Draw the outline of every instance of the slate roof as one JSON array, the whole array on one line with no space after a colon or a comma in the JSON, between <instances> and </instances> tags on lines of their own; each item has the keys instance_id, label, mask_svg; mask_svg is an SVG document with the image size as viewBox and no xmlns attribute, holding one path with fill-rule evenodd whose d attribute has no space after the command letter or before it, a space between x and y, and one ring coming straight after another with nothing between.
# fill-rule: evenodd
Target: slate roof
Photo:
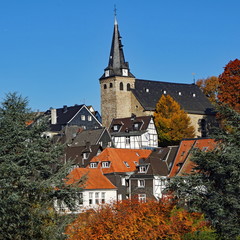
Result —
<instances>
[{"instance_id":1,"label":"slate roof","mask_svg":"<svg viewBox=\"0 0 240 240\"><path fill-rule=\"evenodd\" d=\"M74 146L85 146L87 141L90 145L94 145L98 144L98 142L100 138L106 129L107 128L101 128L99 129L85 130L78 133L74 139L71 145Z\"/></svg>"},{"instance_id":2,"label":"slate roof","mask_svg":"<svg viewBox=\"0 0 240 240\"><path fill-rule=\"evenodd\" d=\"M154 111L157 103L159 100L162 94L170 95L176 101L177 101L186 112L196 114L213 114L213 106L202 92L197 85L193 84L186 84L165 82L153 81L136 79L135 84L135 89L131 89L133 93L140 103L145 110Z\"/></svg>"},{"instance_id":3,"label":"slate roof","mask_svg":"<svg viewBox=\"0 0 240 240\"><path fill-rule=\"evenodd\" d=\"M104 176L100 169L92 169L80 168L76 168L66 177L70 180L67 181L67 184L71 184L81 179L81 177L86 176L86 182L85 182L83 187L85 190L100 189L116 189L116 186L113 185L108 178Z\"/></svg>"},{"instance_id":4,"label":"slate roof","mask_svg":"<svg viewBox=\"0 0 240 240\"><path fill-rule=\"evenodd\" d=\"M77 104L73 106L63 106L63 108L60 108L56 109L57 120L57 124L52 124L50 125L51 131L60 131L62 130L62 126L66 125L80 110L83 106L85 106L84 104L78 105ZM51 115L51 110L47 110L45 113L45 115Z\"/></svg>"},{"instance_id":5,"label":"slate roof","mask_svg":"<svg viewBox=\"0 0 240 240\"><path fill-rule=\"evenodd\" d=\"M91 162L98 162L98 168L99 168L103 169L102 170L104 174L111 173L130 172L134 172L136 169L136 164L138 164L140 159L148 157L152 151L151 150L133 149L125 149L109 148L105 148L101 154L100 154L92 159ZM101 168L101 166L101 162L110 162L110 167L108 168Z\"/></svg>"},{"instance_id":6,"label":"slate roof","mask_svg":"<svg viewBox=\"0 0 240 240\"><path fill-rule=\"evenodd\" d=\"M137 123L141 123L141 125L139 129L139 131L146 131L148 127L152 117L150 116L143 116L135 117L137 116L133 116L131 117L125 118L121 118L113 119L110 125L109 130L109 131L111 134L114 133L113 126L116 125L121 125L120 129L119 129L118 133L121 132L125 132L123 133L130 131L134 131L134 124Z\"/></svg>"},{"instance_id":7,"label":"slate roof","mask_svg":"<svg viewBox=\"0 0 240 240\"><path fill-rule=\"evenodd\" d=\"M132 178L137 177L144 175L164 176L168 176L172 164L174 160L178 150L178 146L168 146L170 147L158 148L154 149L152 153L150 154L148 158L141 162L140 165L148 165L147 172L145 173L139 173L137 169L135 173L136 174L132 175Z\"/></svg>"},{"instance_id":8,"label":"slate roof","mask_svg":"<svg viewBox=\"0 0 240 240\"><path fill-rule=\"evenodd\" d=\"M194 164L191 160L191 150L194 148L199 148L200 150L207 151L211 150L215 148L216 144L215 140L210 138L206 138L202 139L188 139L181 141L177 154L170 172L169 177L179 176L183 176L185 174L189 174L191 173L194 166Z\"/></svg>"},{"instance_id":9,"label":"slate roof","mask_svg":"<svg viewBox=\"0 0 240 240\"><path fill-rule=\"evenodd\" d=\"M85 146L70 146L66 147L65 151L66 157L67 160L71 160L74 161L73 164L77 165L80 167L86 167L92 158L98 154L98 152L103 150L101 146L99 145L89 145ZM87 153L87 159L83 159L83 153Z\"/></svg>"}]
</instances>

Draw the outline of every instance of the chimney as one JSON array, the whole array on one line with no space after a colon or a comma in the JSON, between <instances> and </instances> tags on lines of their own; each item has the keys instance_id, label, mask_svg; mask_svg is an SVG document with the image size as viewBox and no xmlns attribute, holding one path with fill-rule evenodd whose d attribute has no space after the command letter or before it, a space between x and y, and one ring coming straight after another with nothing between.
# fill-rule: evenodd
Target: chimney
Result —
<instances>
[{"instance_id":1,"label":"chimney","mask_svg":"<svg viewBox=\"0 0 240 240\"><path fill-rule=\"evenodd\" d=\"M56 109L53 109L52 107L51 112L51 124L57 124L57 113Z\"/></svg>"}]
</instances>

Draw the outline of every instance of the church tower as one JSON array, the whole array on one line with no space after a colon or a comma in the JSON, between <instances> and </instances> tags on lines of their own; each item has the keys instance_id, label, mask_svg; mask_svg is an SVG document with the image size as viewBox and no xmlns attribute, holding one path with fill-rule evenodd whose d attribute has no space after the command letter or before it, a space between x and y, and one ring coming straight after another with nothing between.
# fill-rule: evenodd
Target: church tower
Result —
<instances>
[{"instance_id":1,"label":"church tower","mask_svg":"<svg viewBox=\"0 0 240 240\"><path fill-rule=\"evenodd\" d=\"M113 118L119 118L131 116L131 89L134 89L135 85L135 79L134 75L130 71L129 66L124 57L123 46L121 42L121 37L119 31L117 20L115 15L113 35L108 66L104 69L104 73L100 79L101 93L101 107L102 123L104 127L109 127L111 122Z\"/></svg>"}]
</instances>

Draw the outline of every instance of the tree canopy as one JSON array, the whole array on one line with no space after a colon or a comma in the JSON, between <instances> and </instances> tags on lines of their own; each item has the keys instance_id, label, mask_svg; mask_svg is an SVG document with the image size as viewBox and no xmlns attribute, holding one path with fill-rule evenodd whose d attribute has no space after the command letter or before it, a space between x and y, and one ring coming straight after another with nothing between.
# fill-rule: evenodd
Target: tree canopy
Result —
<instances>
[{"instance_id":1,"label":"tree canopy","mask_svg":"<svg viewBox=\"0 0 240 240\"><path fill-rule=\"evenodd\" d=\"M200 87L200 88L203 92L208 98L211 103L216 104L217 100L218 100L217 96L218 94L219 82L218 77L214 76L212 76L205 79L201 79L197 80L196 85Z\"/></svg>"},{"instance_id":2,"label":"tree canopy","mask_svg":"<svg viewBox=\"0 0 240 240\"><path fill-rule=\"evenodd\" d=\"M171 96L167 95L168 96L162 95L158 102L156 106L156 110L154 114L154 121L157 129L159 140L159 145L162 146L171 145L179 143L183 138L190 138L194 137L195 133L194 127L191 124L190 118L188 116L180 106Z\"/></svg>"},{"instance_id":3,"label":"tree canopy","mask_svg":"<svg viewBox=\"0 0 240 240\"><path fill-rule=\"evenodd\" d=\"M0 108L0 227L0 239L25 239L61 239L64 225L61 217L53 209L53 198L61 195L59 190L62 185L62 180L66 175L67 169L63 168L60 164L59 158L62 152L62 146L53 143L48 139L41 135L46 129L46 123L43 119L30 125L27 124L35 117L28 107L28 100L15 93L8 93ZM66 194L63 189L62 195Z\"/></svg>"},{"instance_id":4,"label":"tree canopy","mask_svg":"<svg viewBox=\"0 0 240 240\"><path fill-rule=\"evenodd\" d=\"M219 87L218 98L220 102L227 104L231 107L235 109L236 111L240 112L240 60L236 59L233 61L231 61L225 66L224 71L219 77Z\"/></svg>"},{"instance_id":5,"label":"tree canopy","mask_svg":"<svg viewBox=\"0 0 240 240\"><path fill-rule=\"evenodd\" d=\"M68 240L83 239L81 240L98 239L104 240L125 239L133 240L142 239L165 239L180 240L185 234L200 231L211 230L208 225L208 224L204 219L202 214L198 213L190 213L183 209L176 208L175 204L168 201L164 201L156 202L158 201L139 202L136 200L125 200L121 202L115 202L109 205L104 205L93 211L89 211L78 215L77 219L68 227L66 233L69 236Z\"/></svg>"},{"instance_id":6,"label":"tree canopy","mask_svg":"<svg viewBox=\"0 0 240 240\"><path fill-rule=\"evenodd\" d=\"M223 115L225 120L222 129L216 129L215 133L213 136L217 142L217 146L214 150L206 152L195 150L192 160L196 165L192 174L173 179L170 185L171 190L181 203L188 203L189 208L194 211L199 211L205 214L206 218L211 221L212 224L221 238L225 240L229 239L233 240L238 236L240 236L240 200L239 196L240 192L240 166L239 162L240 150L240 114L232 109L223 107L220 107L219 111L221 115Z\"/></svg>"}]
</instances>

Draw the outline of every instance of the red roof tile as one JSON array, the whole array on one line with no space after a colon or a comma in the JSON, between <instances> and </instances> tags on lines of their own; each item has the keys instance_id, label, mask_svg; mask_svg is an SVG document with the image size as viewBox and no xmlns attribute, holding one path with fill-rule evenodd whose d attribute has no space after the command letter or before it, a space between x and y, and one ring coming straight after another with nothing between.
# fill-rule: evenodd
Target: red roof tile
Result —
<instances>
[{"instance_id":1,"label":"red roof tile","mask_svg":"<svg viewBox=\"0 0 240 240\"><path fill-rule=\"evenodd\" d=\"M203 151L207 150L211 150L215 148L216 144L215 140L213 139L193 139L189 140L185 140L181 141L178 152L174 161L173 166L168 177L181 176L185 174L190 174L195 164L191 161L190 152L193 148L198 148Z\"/></svg>"},{"instance_id":2,"label":"red roof tile","mask_svg":"<svg viewBox=\"0 0 240 240\"><path fill-rule=\"evenodd\" d=\"M133 149L123 149L111 148L107 148L97 156L96 156L90 161L93 162L98 162L98 168L101 168L104 174L108 173L119 172L132 172L136 170L136 163L139 163L140 158L141 159L146 158L150 155L152 151L151 150ZM101 163L103 162L109 162L110 164L109 168L102 168Z\"/></svg>"},{"instance_id":3,"label":"red roof tile","mask_svg":"<svg viewBox=\"0 0 240 240\"><path fill-rule=\"evenodd\" d=\"M67 184L71 184L80 180L82 178L80 177L86 176L86 181L84 184L83 188L87 190L92 189L116 189L116 186L113 185L107 177L105 177L100 169L92 169L80 168L76 168L66 177L70 180L67 181ZM82 187L81 184L80 187Z\"/></svg>"}]
</instances>

